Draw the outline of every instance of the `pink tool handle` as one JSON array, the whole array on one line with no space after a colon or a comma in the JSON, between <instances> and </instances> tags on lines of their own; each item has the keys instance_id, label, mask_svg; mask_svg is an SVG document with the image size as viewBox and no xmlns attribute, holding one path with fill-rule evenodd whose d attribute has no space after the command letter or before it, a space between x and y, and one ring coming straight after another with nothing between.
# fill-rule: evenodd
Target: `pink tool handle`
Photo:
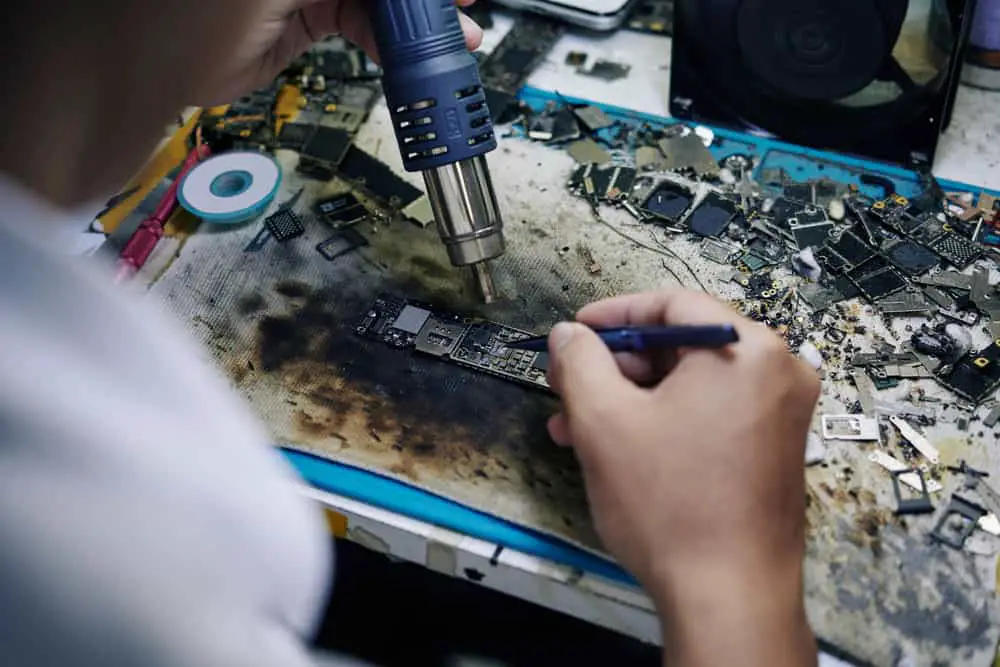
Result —
<instances>
[{"instance_id":1,"label":"pink tool handle","mask_svg":"<svg viewBox=\"0 0 1000 667\"><path fill-rule=\"evenodd\" d=\"M163 235L165 225L178 206L178 191L183 178L202 160L212 153L207 145L202 144L191 151L185 160L177 176L151 216L142 222L130 238L120 255L115 276L116 283L129 279L143 267Z\"/></svg>"}]
</instances>

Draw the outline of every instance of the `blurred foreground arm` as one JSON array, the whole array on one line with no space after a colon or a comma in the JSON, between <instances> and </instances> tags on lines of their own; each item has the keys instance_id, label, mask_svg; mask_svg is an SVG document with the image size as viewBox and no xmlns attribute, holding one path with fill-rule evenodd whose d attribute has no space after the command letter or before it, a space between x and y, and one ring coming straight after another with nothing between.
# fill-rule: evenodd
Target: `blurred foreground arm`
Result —
<instances>
[{"instance_id":1,"label":"blurred foreground arm","mask_svg":"<svg viewBox=\"0 0 1000 667\"><path fill-rule=\"evenodd\" d=\"M551 334L552 384L563 400L563 411L550 420L549 431L557 443L574 447L581 464L596 525L608 549L637 577L655 601L662 623L666 662L671 665L813 665L817 649L804 612L802 581L805 501L803 451L820 385L814 372L788 353L782 341L764 327L746 320L709 296L683 291L621 297L592 305L580 312L577 319L590 326L734 323L740 332L741 342L721 351L689 350L651 355L612 355L586 325L560 324Z\"/></svg>"}]
</instances>

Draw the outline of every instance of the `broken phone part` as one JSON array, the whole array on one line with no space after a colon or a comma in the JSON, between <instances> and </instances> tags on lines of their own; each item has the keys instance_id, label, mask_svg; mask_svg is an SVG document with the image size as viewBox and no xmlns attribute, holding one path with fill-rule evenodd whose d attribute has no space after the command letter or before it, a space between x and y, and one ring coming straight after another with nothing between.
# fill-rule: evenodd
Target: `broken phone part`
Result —
<instances>
[{"instance_id":1,"label":"broken phone part","mask_svg":"<svg viewBox=\"0 0 1000 667\"><path fill-rule=\"evenodd\" d=\"M822 415L823 438L828 440L832 439L866 441L880 441L880 431L877 419L860 415Z\"/></svg>"},{"instance_id":2,"label":"broken phone part","mask_svg":"<svg viewBox=\"0 0 1000 667\"><path fill-rule=\"evenodd\" d=\"M944 490L943 484L932 478L923 479L914 472L911 467L888 454L882 451L875 451L870 453L868 457L870 461L878 465L894 476L898 481L919 492L938 493Z\"/></svg>"},{"instance_id":3,"label":"broken phone part","mask_svg":"<svg viewBox=\"0 0 1000 667\"><path fill-rule=\"evenodd\" d=\"M640 206L641 210L654 218L671 224L675 224L684 218L694 201L695 196L688 187L668 181L664 181L658 185Z\"/></svg>"},{"instance_id":4,"label":"broken phone part","mask_svg":"<svg viewBox=\"0 0 1000 667\"><path fill-rule=\"evenodd\" d=\"M357 335L401 349L410 349L460 366L524 385L547 390L548 353L510 349L506 344L535 337L535 334L490 321L470 318L421 305L393 295L382 295L375 301L361 319L355 330Z\"/></svg>"},{"instance_id":5,"label":"broken phone part","mask_svg":"<svg viewBox=\"0 0 1000 667\"><path fill-rule=\"evenodd\" d=\"M897 505L896 512L898 516L930 514L934 512L934 508L923 471L917 469L910 471L899 471L891 473L892 482ZM919 482L918 497L909 497L904 491L899 477L906 474L917 476Z\"/></svg>"},{"instance_id":6,"label":"broken phone part","mask_svg":"<svg viewBox=\"0 0 1000 667\"><path fill-rule=\"evenodd\" d=\"M353 227L345 227L340 229L332 236L323 241L317 245L317 251L328 261L333 261L342 256L368 245L367 239L363 236Z\"/></svg>"},{"instance_id":7,"label":"broken phone part","mask_svg":"<svg viewBox=\"0 0 1000 667\"><path fill-rule=\"evenodd\" d=\"M980 521L988 514L985 508L955 493L951 498L945 510L941 515L930 535L935 542L962 551L966 542L976 530Z\"/></svg>"}]
</instances>

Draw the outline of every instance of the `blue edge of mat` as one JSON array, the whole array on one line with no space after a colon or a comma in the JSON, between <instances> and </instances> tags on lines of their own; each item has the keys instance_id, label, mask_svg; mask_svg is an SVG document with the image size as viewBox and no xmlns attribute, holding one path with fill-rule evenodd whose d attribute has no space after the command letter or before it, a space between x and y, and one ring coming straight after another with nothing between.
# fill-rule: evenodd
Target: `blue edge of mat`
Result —
<instances>
[{"instance_id":1,"label":"blue edge of mat","mask_svg":"<svg viewBox=\"0 0 1000 667\"><path fill-rule=\"evenodd\" d=\"M281 450L304 480L316 488L472 537L616 581L635 585L634 580L617 565L558 539L475 510L409 485L377 474L298 452ZM912 196L918 193L918 178L914 172L898 167L796 146L727 130L713 128L717 139L712 151L718 159L736 153L751 153L761 158L761 168L784 168L793 179L806 180L826 176L841 182L856 184L871 194L878 194L857 180L861 173L875 173L892 179L901 195ZM594 104L586 101L526 87L518 94L522 101L537 109L551 102L567 102L573 104ZM615 119L638 124L669 125L676 121L611 106L596 104ZM981 192L985 190L956 182L939 181L947 191ZM1000 192L986 190L998 197Z\"/></svg>"}]
</instances>

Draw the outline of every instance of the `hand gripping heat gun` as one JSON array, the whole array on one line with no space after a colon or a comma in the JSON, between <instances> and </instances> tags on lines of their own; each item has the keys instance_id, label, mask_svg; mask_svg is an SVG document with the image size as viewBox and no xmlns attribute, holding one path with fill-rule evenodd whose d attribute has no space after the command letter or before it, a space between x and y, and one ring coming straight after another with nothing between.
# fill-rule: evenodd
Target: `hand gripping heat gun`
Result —
<instances>
[{"instance_id":1,"label":"hand gripping heat gun","mask_svg":"<svg viewBox=\"0 0 1000 667\"><path fill-rule=\"evenodd\" d=\"M476 60L467 48L454 0L374 0L368 4L383 72L383 86L405 170L422 172L440 236L455 267L470 267L483 299L488 303L496 298L490 262L505 252L502 220L485 156L498 146Z\"/></svg>"}]
</instances>

